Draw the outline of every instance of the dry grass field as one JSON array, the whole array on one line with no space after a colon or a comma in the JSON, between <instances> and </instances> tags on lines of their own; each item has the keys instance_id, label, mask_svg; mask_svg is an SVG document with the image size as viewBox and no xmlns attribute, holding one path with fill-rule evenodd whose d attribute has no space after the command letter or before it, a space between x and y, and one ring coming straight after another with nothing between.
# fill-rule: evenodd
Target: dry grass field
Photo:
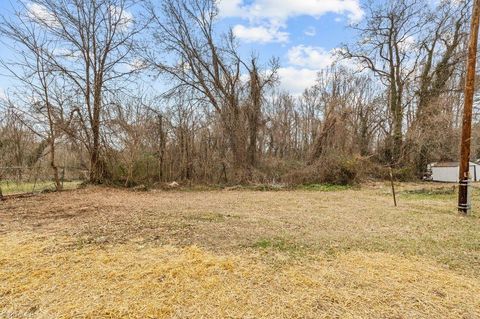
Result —
<instances>
[{"instance_id":1,"label":"dry grass field","mask_svg":"<svg viewBox=\"0 0 480 319\"><path fill-rule=\"evenodd\" d=\"M447 186L430 184L404 184L399 191L399 207L394 208L387 184L374 184L352 189L315 188L292 191L250 191L246 190L134 192L116 189L90 188L70 192L44 194L29 198L9 200L0 204L0 318L480 318L480 218L459 216L455 210L455 195ZM474 210L480 213L478 202ZM477 202L480 191L474 195Z\"/></svg>"}]
</instances>

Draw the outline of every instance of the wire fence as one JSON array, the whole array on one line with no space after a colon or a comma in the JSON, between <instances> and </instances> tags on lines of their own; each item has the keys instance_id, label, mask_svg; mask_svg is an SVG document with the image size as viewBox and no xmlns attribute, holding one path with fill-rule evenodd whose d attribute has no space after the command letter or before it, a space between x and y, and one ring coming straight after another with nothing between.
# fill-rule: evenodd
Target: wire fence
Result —
<instances>
[{"instance_id":1,"label":"wire fence","mask_svg":"<svg viewBox=\"0 0 480 319\"><path fill-rule=\"evenodd\" d=\"M0 167L0 193L4 196L31 194L52 191L56 189L55 183L51 167L39 166L32 167ZM72 167L59 167L58 170L61 184L63 189L77 189L82 183L88 179L88 170Z\"/></svg>"}]
</instances>

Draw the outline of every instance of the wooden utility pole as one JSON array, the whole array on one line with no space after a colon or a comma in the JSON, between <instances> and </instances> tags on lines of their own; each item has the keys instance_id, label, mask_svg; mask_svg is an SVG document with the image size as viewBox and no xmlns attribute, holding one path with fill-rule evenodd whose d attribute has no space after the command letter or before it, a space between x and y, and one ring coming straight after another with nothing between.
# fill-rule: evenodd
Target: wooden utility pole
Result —
<instances>
[{"instance_id":1,"label":"wooden utility pole","mask_svg":"<svg viewBox=\"0 0 480 319\"><path fill-rule=\"evenodd\" d=\"M467 70L464 98L464 110L462 128L461 151L461 156L459 178L459 190L458 211L464 214L468 214L470 210L469 195L469 176L470 164L469 166L471 147L472 113L475 85L476 67L477 51L479 27L480 9L480 0L475 0L473 6L471 29L469 44Z\"/></svg>"}]
</instances>

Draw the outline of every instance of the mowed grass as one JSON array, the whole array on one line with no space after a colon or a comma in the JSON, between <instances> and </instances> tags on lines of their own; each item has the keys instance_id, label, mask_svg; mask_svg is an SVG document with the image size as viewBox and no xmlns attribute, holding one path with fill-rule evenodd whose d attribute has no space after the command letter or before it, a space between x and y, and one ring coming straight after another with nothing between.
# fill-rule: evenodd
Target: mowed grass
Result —
<instances>
[{"instance_id":1,"label":"mowed grass","mask_svg":"<svg viewBox=\"0 0 480 319\"><path fill-rule=\"evenodd\" d=\"M0 181L0 187L2 191L3 195L13 195L29 193L35 193L45 191L51 191L55 190L55 185L53 181L22 182L10 181L2 180L4 181ZM76 189L81 183L81 181L65 181L63 184L64 189L67 190Z\"/></svg>"},{"instance_id":2,"label":"mowed grass","mask_svg":"<svg viewBox=\"0 0 480 319\"><path fill-rule=\"evenodd\" d=\"M456 195L448 186L432 184L403 184L398 187L399 207L394 208L388 184L373 184L351 189L334 189L318 186L292 191L265 191L135 192L115 189L91 188L65 193L39 195L33 198L9 200L0 205L0 318L393 318L480 318L480 218L458 216L455 209ZM480 201L475 203L474 210L480 213ZM480 196L475 190L474 199Z\"/></svg>"}]
</instances>

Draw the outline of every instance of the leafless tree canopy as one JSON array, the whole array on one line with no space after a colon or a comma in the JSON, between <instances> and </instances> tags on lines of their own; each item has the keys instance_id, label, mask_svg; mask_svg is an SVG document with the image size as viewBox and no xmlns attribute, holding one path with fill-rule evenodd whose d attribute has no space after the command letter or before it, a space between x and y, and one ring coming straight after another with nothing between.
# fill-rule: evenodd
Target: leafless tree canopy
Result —
<instances>
[{"instance_id":1,"label":"leafless tree canopy","mask_svg":"<svg viewBox=\"0 0 480 319\"><path fill-rule=\"evenodd\" d=\"M0 167L48 166L57 189L61 188L59 167L71 166L88 170L90 183L109 182L129 186L165 183L172 181L202 183L351 183L365 177L384 178L387 166L394 165L402 178L420 178L429 162L456 159L458 151L459 118L464 78L466 37L470 18L471 1L441 1L433 7L417 0L388 1L366 5L364 21L351 26L358 39L343 46L333 66L318 71L316 83L299 96L279 90L279 59L258 54L242 55L239 44L232 31L218 29L218 9L216 0L170 0L149 2L132 0L21 0L14 17L2 16L0 23L0 33L3 40L16 54L14 59L1 61L3 69L20 83L0 104ZM480 127L476 124L473 135L479 136Z\"/></svg>"}]
</instances>

